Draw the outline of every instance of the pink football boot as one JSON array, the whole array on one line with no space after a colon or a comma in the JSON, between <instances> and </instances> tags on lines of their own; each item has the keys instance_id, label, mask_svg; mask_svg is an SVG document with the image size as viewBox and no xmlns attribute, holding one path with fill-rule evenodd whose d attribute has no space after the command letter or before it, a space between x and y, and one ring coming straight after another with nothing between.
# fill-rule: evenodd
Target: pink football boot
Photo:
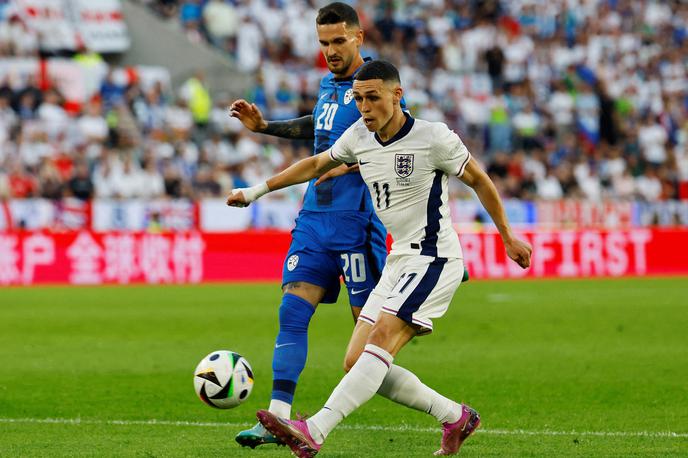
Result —
<instances>
[{"instance_id":1,"label":"pink football boot","mask_svg":"<svg viewBox=\"0 0 688 458\"><path fill-rule=\"evenodd\" d=\"M271 433L286 444L298 458L312 458L317 454L322 445L316 443L309 431L306 421L302 420L292 420L281 418L266 410L258 410L257 417L261 424Z\"/></svg>"},{"instance_id":2,"label":"pink football boot","mask_svg":"<svg viewBox=\"0 0 688 458\"><path fill-rule=\"evenodd\" d=\"M451 423L443 423L443 431L441 444L441 448L434 453L435 456L453 455L457 453L462 444L480 425L480 417L477 411L465 405L461 405L462 414L458 421Z\"/></svg>"}]
</instances>

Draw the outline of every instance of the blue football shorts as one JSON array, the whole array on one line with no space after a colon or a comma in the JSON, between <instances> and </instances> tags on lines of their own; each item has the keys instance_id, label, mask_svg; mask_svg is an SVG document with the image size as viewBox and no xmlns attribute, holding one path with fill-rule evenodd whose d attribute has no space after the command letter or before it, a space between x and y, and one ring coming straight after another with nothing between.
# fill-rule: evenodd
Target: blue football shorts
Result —
<instances>
[{"instance_id":1,"label":"blue football shorts","mask_svg":"<svg viewBox=\"0 0 688 458\"><path fill-rule=\"evenodd\" d=\"M372 211L313 212L302 210L292 231L292 241L283 266L282 285L293 282L306 282L322 287L326 290L322 303L336 303L340 290L340 278L343 277L349 296L350 306L363 307L369 295L380 279L387 255L385 228Z\"/></svg>"}]
</instances>

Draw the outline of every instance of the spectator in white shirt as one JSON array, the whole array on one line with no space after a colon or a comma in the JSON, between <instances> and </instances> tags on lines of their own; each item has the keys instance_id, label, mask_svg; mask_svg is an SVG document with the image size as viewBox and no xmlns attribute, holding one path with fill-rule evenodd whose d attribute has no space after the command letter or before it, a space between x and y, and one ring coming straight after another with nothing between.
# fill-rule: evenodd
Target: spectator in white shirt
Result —
<instances>
[{"instance_id":1,"label":"spectator in white shirt","mask_svg":"<svg viewBox=\"0 0 688 458\"><path fill-rule=\"evenodd\" d=\"M132 198L141 197L142 191L142 186L143 178L138 166L134 162L128 154L124 159L122 165L122 172L118 175L114 181L114 193L118 196L125 199Z\"/></svg>"},{"instance_id":2,"label":"spectator in white shirt","mask_svg":"<svg viewBox=\"0 0 688 458\"><path fill-rule=\"evenodd\" d=\"M165 192L164 182L162 174L157 170L155 162L153 159L147 159L145 162L144 168L141 174L140 197L147 199L155 198L163 196Z\"/></svg>"},{"instance_id":3,"label":"spectator in white shirt","mask_svg":"<svg viewBox=\"0 0 688 458\"><path fill-rule=\"evenodd\" d=\"M185 102L181 98L177 100L175 105L172 105L167 108L165 114L165 120L168 127L174 132L175 136L183 135L184 136L191 130L194 125L193 117Z\"/></svg>"},{"instance_id":4,"label":"spectator in white shirt","mask_svg":"<svg viewBox=\"0 0 688 458\"><path fill-rule=\"evenodd\" d=\"M231 165L241 161L239 154L234 146L230 142L223 138L219 132L213 131L209 139L208 138L203 145L203 151L207 159L212 163L218 163L224 165Z\"/></svg>"},{"instance_id":5,"label":"spectator in white shirt","mask_svg":"<svg viewBox=\"0 0 688 458\"><path fill-rule=\"evenodd\" d=\"M261 31L257 24L247 15L244 15L243 19L240 25L241 32L237 35L237 60L238 68L242 71L248 73L256 71L261 62L261 52L264 39Z\"/></svg>"},{"instance_id":6,"label":"spectator in white shirt","mask_svg":"<svg viewBox=\"0 0 688 458\"><path fill-rule=\"evenodd\" d=\"M545 200L557 200L563 198L563 191L560 183L557 177L553 173L552 169L548 167L547 169L546 176L536 181L537 194L538 198Z\"/></svg>"},{"instance_id":7,"label":"spectator in white shirt","mask_svg":"<svg viewBox=\"0 0 688 458\"><path fill-rule=\"evenodd\" d=\"M247 161L260 155L261 147L260 143L256 142L254 137L250 134L245 131L242 131L236 144L236 148L239 152L239 156L245 161Z\"/></svg>"},{"instance_id":8,"label":"spectator in white shirt","mask_svg":"<svg viewBox=\"0 0 688 458\"><path fill-rule=\"evenodd\" d=\"M49 90L45 95L44 101L39 107L37 111L38 118L43 122L45 130L51 139L57 139L59 135L64 133L68 126L70 119L66 112L61 105L62 103L60 94L54 90Z\"/></svg>"},{"instance_id":9,"label":"spectator in white shirt","mask_svg":"<svg viewBox=\"0 0 688 458\"><path fill-rule=\"evenodd\" d=\"M22 163L28 167L36 168L46 158L52 157L55 153L55 146L49 142L48 135L43 129L43 126L33 122L33 124L25 124L22 134L19 141L18 150Z\"/></svg>"},{"instance_id":10,"label":"spectator in white shirt","mask_svg":"<svg viewBox=\"0 0 688 458\"><path fill-rule=\"evenodd\" d=\"M667 132L661 124L657 123L651 114L648 114L644 117L643 122L638 131L638 139L643 156L649 162L656 165L664 163L667 159L666 148L666 143L668 139Z\"/></svg>"},{"instance_id":11,"label":"spectator in white shirt","mask_svg":"<svg viewBox=\"0 0 688 458\"><path fill-rule=\"evenodd\" d=\"M86 144L103 142L108 137L108 126L106 121L102 115L100 103L93 102L88 105L85 113L77 120L77 126L82 139Z\"/></svg>"},{"instance_id":12,"label":"spectator in white shirt","mask_svg":"<svg viewBox=\"0 0 688 458\"><path fill-rule=\"evenodd\" d=\"M612 179L623 174L626 168L626 160L622 157L622 153L621 149L617 147L612 147L609 151L607 156L600 163L600 176L604 179Z\"/></svg>"},{"instance_id":13,"label":"spectator in white shirt","mask_svg":"<svg viewBox=\"0 0 688 458\"><path fill-rule=\"evenodd\" d=\"M277 0L268 0L262 3L258 13L254 15L255 19L260 23L262 31L268 41L276 42L281 36L286 22L284 9L279 7ZM244 32L242 27L241 33Z\"/></svg>"},{"instance_id":14,"label":"spectator in white shirt","mask_svg":"<svg viewBox=\"0 0 688 458\"><path fill-rule=\"evenodd\" d=\"M562 81L557 81L553 83L553 92L549 98L547 107L554 121L557 132L558 139L561 140L566 132L569 131L573 123L573 111L575 104L574 99L571 94L567 91Z\"/></svg>"},{"instance_id":15,"label":"spectator in white shirt","mask_svg":"<svg viewBox=\"0 0 688 458\"><path fill-rule=\"evenodd\" d=\"M631 200L634 196L636 187L635 180L626 167L620 175L614 175L612 179L612 185L613 197L624 200Z\"/></svg>"},{"instance_id":16,"label":"spectator in white shirt","mask_svg":"<svg viewBox=\"0 0 688 458\"><path fill-rule=\"evenodd\" d=\"M95 169L92 178L96 197L106 199L116 197L116 184L117 174L113 169L113 167L110 161L101 159L98 166Z\"/></svg>"},{"instance_id":17,"label":"spectator in white shirt","mask_svg":"<svg viewBox=\"0 0 688 458\"><path fill-rule=\"evenodd\" d=\"M654 202L660 199L662 191L662 185L656 173L652 167L647 167L644 174L636 178L635 182L636 186L636 195L640 198L648 202Z\"/></svg>"},{"instance_id":18,"label":"spectator in white shirt","mask_svg":"<svg viewBox=\"0 0 688 458\"><path fill-rule=\"evenodd\" d=\"M578 186L587 200L598 201L601 199L602 189L601 183L595 169L589 165L585 157L581 157L574 168L574 174Z\"/></svg>"}]
</instances>

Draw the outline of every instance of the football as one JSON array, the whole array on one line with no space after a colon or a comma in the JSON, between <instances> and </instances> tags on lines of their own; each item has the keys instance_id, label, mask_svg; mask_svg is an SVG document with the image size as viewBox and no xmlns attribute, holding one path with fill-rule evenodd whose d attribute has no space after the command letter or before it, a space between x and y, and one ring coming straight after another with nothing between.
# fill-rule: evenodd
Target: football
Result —
<instances>
[{"instance_id":1,"label":"football","mask_svg":"<svg viewBox=\"0 0 688 458\"><path fill-rule=\"evenodd\" d=\"M252 390L254 382L253 372L250 365L246 359L237 353L226 350L219 350L210 353L199 362L194 373L194 388L199 398L209 406L222 409L234 408L244 402L249 396Z\"/></svg>"}]
</instances>

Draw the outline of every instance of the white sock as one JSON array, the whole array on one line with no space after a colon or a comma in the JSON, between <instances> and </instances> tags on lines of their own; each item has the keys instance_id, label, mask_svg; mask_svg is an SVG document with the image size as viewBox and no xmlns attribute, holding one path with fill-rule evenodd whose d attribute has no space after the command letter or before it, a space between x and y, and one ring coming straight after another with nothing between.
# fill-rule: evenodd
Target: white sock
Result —
<instances>
[{"instance_id":1,"label":"white sock","mask_svg":"<svg viewBox=\"0 0 688 458\"><path fill-rule=\"evenodd\" d=\"M272 399L269 406L269 411L277 416L281 418L285 418L289 419L291 414L291 406L292 405L280 400Z\"/></svg>"},{"instance_id":2,"label":"white sock","mask_svg":"<svg viewBox=\"0 0 688 458\"><path fill-rule=\"evenodd\" d=\"M377 393L391 400L411 408L428 413L442 423L452 423L458 421L461 411L461 405L441 395L421 382L415 374L397 365L392 365Z\"/></svg>"},{"instance_id":3,"label":"white sock","mask_svg":"<svg viewBox=\"0 0 688 458\"><path fill-rule=\"evenodd\" d=\"M318 444L323 442L332 429L359 406L371 399L378 390L388 372L393 360L393 356L380 347L371 344L367 344L362 354L352 368L342 379L334 390L322 409L307 420L309 431Z\"/></svg>"}]
</instances>

